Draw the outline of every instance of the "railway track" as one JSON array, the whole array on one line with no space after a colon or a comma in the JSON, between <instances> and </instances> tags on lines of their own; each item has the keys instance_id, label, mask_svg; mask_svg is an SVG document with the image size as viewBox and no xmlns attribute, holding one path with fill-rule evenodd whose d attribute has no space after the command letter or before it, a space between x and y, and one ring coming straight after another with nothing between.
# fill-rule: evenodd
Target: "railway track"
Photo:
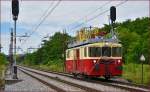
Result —
<instances>
[{"instance_id":1,"label":"railway track","mask_svg":"<svg viewBox=\"0 0 150 92\"><path fill-rule=\"evenodd\" d=\"M67 81L62 80L56 77L53 77L47 76L43 74L28 70L29 69L20 68L18 69L25 73L36 79L45 84L48 86L49 86L59 92L100 92L100 91L90 88L82 86L77 85Z\"/></svg>"},{"instance_id":2,"label":"railway track","mask_svg":"<svg viewBox=\"0 0 150 92\"><path fill-rule=\"evenodd\" d=\"M84 78L78 78L80 77L76 78L76 79L90 82L97 83L101 83L99 84L103 83L101 84L105 83L103 84L107 83L108 85L112 85L113 86L117 85L123 87L124 85L126 90L126 88L129 89L131 88L132 91L132 88L130 87L134 87L138 89L145 89L147 90L147 88L149 92L150 92L150 86L141 85L127 82L124 82L112 79L111 80L107 80L100 78L92 78L88 79ZM57 74L64 76L70 77L71 78L75 78L72 74L61 72L52 71L48 71L41 69L36 69L38 70L50 73ZM126 87L129 86L128 88ZM138 91L140 90L136 90ZM143 90L140 91L141 92Z\"/></svg>"},{"instance_id":3,"label":"railway track","mask_svg":"<svg viewBox=\"0 0 150 92\"><path fill-rule=\"evenodd\" d=\"M80 78L76 78L76 79L72 76L68 74L53 72L45 72L29 68L25 67L20 67L19 65L19 69L26 71L31 72L35 74L36 74L47 77L48 78L59 81L63 83L69 84L70 85L81 89L87 92L87 91L90 92L95 92L106 91L117 92L115 91L120 92L132 92L130 91L135 92L149 92L150 90L148 88L142 87L131 85L121 83L107 82L100 81L94 80L84 80Z\"/></svg>"},{"instance_id":4,"label":"railway track","mask_svg":"<svg viewBox=\"0 0 150 92\"><path fill-rule=\"evenodd\" d=\"M150 86L141 85L128 82L125 82L113 79L107 80L106 80L102 78L92 78L85 80L87 78L78 78L78 79L86 81L94 82L99 83L104 82L108 83L108 82L112 84L114 83L115 85L116 83L119 84L126 85L133 86L145 89L150 89ZM67 76L72 78L76 78L71 74L62 72L51 71L47 71L42 69L38 69L38 70L51 73L58 74L63 76Z\"/></svg>"}]
</instances>

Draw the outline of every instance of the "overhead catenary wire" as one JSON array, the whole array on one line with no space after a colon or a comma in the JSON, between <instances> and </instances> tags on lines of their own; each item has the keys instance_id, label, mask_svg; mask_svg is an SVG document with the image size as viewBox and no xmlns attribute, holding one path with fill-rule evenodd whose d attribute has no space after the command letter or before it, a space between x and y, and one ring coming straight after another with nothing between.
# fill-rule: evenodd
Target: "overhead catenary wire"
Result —
<instances>
[{"instance_id":1,"label":"overhead catenary wire","mask_svg":"<svg viewBox=\"0 0 150 92\"><path fill-rule=\"evenodd\" d=\"M46 14L47 14L54 3L54 0L53 0L46 10L44 12L39 19L39 23L38 21L39 24L41 20L42 22L42 18L46 16ZM29 36L32 34L33 30L35 30L35 28L40 24L36 25L36 27L32 27L31 29L32 31ZM25 43L27 39L25 39L24 42ZM21 45L22 45L22 44L21 43Z\"/></svg>"},{"instance_id":2,"label":"overhead catenary wire","mask_svg":"<svg viewBox=\"0 0 150 92\"><path fill-rule=\"evenodd\" d=\"M109 9L107 10L106 10L100 13L93 17L88 19L89 20L85 21L88 22L95 19L101 15L102 15L107 12L111 10ZM109 1L104 4L100 7L89 13L88 15L95 13L97 10L101 9L108 4L112 2L112 1L113 0ZM129 0L125 0L115 5L117 7L123 4ZM84 24L85 22L82 23L78 25L76 25L78 26L72 29L71 30L75 29ZM75 21L77 22L82 19L84 19L84 17L81 18L77 21ZM73 24L73 23L72 22L72 24ZM65 28L64 27L64 29L65 29ZM75 23L75 22L74 22L74 23Z\"/></svg>"},{"instance_id":3,"label":"overhead catenary wire","mask_svg":"<svg viewBox=\"0 0 150 92\"><path fill-rule=\"evenodd\" d=\"M95 9L86 15L74 22L68 25L69 26L78 22L81 20L82 20L86 17L98 11L99 10L100 10L107 5L109 4L114 0L111 0L105 3L99 7Z\"/></svg>"},{"instance_id":4,"label":"overhead catenary wire","mask_svg":"<svg viewBox=\"0 0 150 92\"><path fill-rule=\"evenodd\" d=\"M54 3L54 0L53 0L49 6L48 7L40 18L41 21L43 17L47 15L45 14L47 14Z\"/></svg>"},{"instance_id":5,"label":"overhead catenary wire","mask_svg":"<svg viewBox=\"0 0 150 92\"><path fill-rule=\"evenodd\" d=\"M54 0L53 0L48 7L44 12L39 19L40 22L42 19L48 12L52 6L54 2ZM19 0L21 1L20 6L21 8L22 4L22 1L24 0ZM34 30L34 27L32 27L31 30ZM21 47L23 44L24 43L21 43ZM23 42L25 43L25 39ZM10 12L11 12L11 11L10 10ZM10 17L11 19L11 16ZM29 37L29 36L28 35L28 37Z\"/></svg>"},{"instance_id":6,"label":"overhead catenary wire","mask_svg":"<svg viewBox=\"0 0 150 92\"><path fill-rule=\"evenodd\" d=\"M110 9L106 10L100 13L93 17L88 19L87 21L86 19L86 23L89 22L104 14L109 11L111 10L108 10ZM85 22L83 22L70 29L71 30L73 30L83 25L84 23L85 25ZM125 1L121 2L115 6L117 7L123 4L129 0L123 0Z\"/></svg>"},{"instance_id":7,"label":"overhead catenary wire","mask_svg":"<svg viewBox=\"0 0 150 92\"><path fill-rule=\"evenodd\" d=\"M53 11L57 8L61 1L62 0L60 0L54 5L56 6L52 7L53 8L49 11L48 11L47 15L43 17L43 18L35 28L31 33L30 35L29 33L29 37L27 37L21 45L22 47L23 43L24 45L26 41L36 32L41 25L46 19L50 14L52 14Z\"/></svg>"},{"instance_id":8,"label":"overhead catenary wire","mask_svg":"<svg viewBox=\"0 0 150 92\"><path fill-rule=\"evenodd\" d=\"M34 31L33 30L32 33L30 35L25 41L26 42L29 38L30 37L34 34L34 32L38 31L37 30L40 26L45 20L54 10L59 4L61 0L59 0L57 3L52 9L42 20L36 27ZM101 15L102 15L107 12L111 10L106 10L102 12L91 18L86 21L87 22L88 22L95 19ZM116 7L117 7L123 4L127 1L129 0L124 0L124 1L116 5ZM71 29L71 30L75 29L84 24L85 23L82 23L78 25ZM93 13L97 11L98 9L98 8L94 11L93 12ZM110 2L110 1L106 3L107 4L111 3ZM102 6L101 5L101 7L102 7ZM100 10L100 7L99 8Z\"/></svg>"}]
</instances>

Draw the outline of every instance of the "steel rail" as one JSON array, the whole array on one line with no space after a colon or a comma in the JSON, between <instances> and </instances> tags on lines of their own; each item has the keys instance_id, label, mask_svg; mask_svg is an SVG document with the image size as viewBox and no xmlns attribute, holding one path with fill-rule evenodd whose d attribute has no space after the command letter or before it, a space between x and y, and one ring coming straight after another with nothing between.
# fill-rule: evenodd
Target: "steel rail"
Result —
<instances>
[{"instance_id":1,"label":"steel rail","mask_svg":"<svg viewBox=\"0 0 150 92\"><path fill-rule=\"evenodd\" d=\"M36 77L29 73L28 73L21 69L19 69L19 70L28 75L42 83L46 85L47 86L48 86L53 89L57 91L58 92L67 92L55 86L50 84L45 81L41 80L41 79Z\"/></svg>"},{"instance_id":2,"label":"steel rail","mask_svg":"<svg viewBox=\"0 0 150 92\"><path fill-rule=\"evenodd\" d=\"M98 83L98 84L102 84L106 86L111 86L116 88L121 88L121 89L124 89L129 91L132 91L132 92L148 92L148 91L145 91L141 89L149 90L147 88L141 88L141 87L139 87L138 88L136 86L130 85L131 87L127 87L127 86L130 86L127 84L127 86L122 86L121 82L120 84L116 85L117 83L116 84L110 83L108 81L107 82L106 81L97 81L97 80L94 80L93 79L91 80L90 78L89 80L85 80L80 78L76 78L77 80L87 81L87 82L91 82L91 83ZM47 73L53 73L53 74L61 75L61 76L66 76L66 77L75 78L71 75L66 73L58 73L58 72L47 72L47 71L43 71ZM50 77L50 76L46 75L47 77ZM125 85L126 83L123 84ZM113 81L110 81L113 82ZM41 70L40 71L41 71ZM45 74L44 74L45 75ZM119 83L119 82L118 82ZM121 84L121 85L120 84ZM133 88L134 87L134 88Z\"/></svg>"},{"instance_id":3,"label":"steel rail","mask_svg":"<svg viewBox=\"0 0 150 92\"><path fill-rule=\"evenodd\" d=\"M119 81L114 80L110 79L112 80L107 80L100 78L92 78L89 80L97 83L100 82L104 82L109 83L107 82L112 83L116 83L124 85L128 85L141 88L146 89L150 89L150 86L140 85L141 84L130 83ZM29 68L38 70L50 73L57 74L64 76L68 76L69 77L74 78L72 74L64 72L50 71L42 69L30 67L28 66L23 66L25 67L29 67ZM83 79L82 78L82 80L83 80Z\"/></svg>"},{"instance_id":4,"label":"steel rail","mask_svg":"<svg viewBox=\"0 0 150 92\"><path fill-rule=\"evenodd\" d=\"M33 71L20 67L18 69L22 71L25 72L25 71L22 70L26 70L26 71L29 71L60 82L62 82L62 83L68 84L72 86L85 90L86 92L101 92L101 91L73 83L68 81L66 81L58 78L58 77L53 77ZM46 85L52 86L53 89L56 89L58 92L67 92L58 87L57 87L51 84L49 84L46 82L37 78L37 77L33 76L34 78L38 79L40 81L44 82ZM28 74L30 75L29 73L26 72ZM32 76L32 75L31 76Z\"/></svg>"}]
</instances>

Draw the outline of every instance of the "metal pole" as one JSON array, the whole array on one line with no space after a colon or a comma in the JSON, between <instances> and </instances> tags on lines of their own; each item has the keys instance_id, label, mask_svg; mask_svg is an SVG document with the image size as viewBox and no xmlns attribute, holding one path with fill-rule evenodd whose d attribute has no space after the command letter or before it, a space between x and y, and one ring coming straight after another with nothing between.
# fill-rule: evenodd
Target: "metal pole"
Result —
<instances>
[{"instance_id":1,"label":"metal pole","mask_svg":"<svg viewBox=\"0 0 150 92\"><path fill-rule=\"evenodd\" d=\"M142 77L141 82L143 85L143 61L142 64Z\"/></svg>"},{"instance_id":2,"label":"metal pole","mask_svg":"<svg viewBox=\"0 0 150 92\"><path fill-rule=\"evenodd\" d=\"M111 24L110 21L110 15L108 15L108 20L109 26Z\"/></svg>"},{"instance_id":3,"label":"metal pole","mask_svg":"<svg viewBox=\"0 0 150 92\"><path fill-rule=\"evenodd\" d=\"M114 35L114 21L111 20L111 34Z\"/></svg>"},{"instance_id":4,"label":"metal pole","mask_svg":"<svg viewBox=\"0 0 150 92\"><path fill-rule=\"evenodd\" d=\"M1 47L2 49L1 42L1 23L0 26L0 54L1 52ZM1 0L0 2L0 7L1 7ZM1 15L0 17L0 22L1 20ZM0 12L1 12L1 8L0 8Z\"/></svg>"},{"instance_id":5,"label":"metal pole","mask_svg":"<svg viewBox=\"0 0 150 92\"><path fill-rule=\"evenodd\" d=\"M13 47L14 49L13 45L14 47L13 42L14 37L12 36L14 36L12 27L11 29L11 39L10 43L11 41L10 46L10 66L11 76L13 76L13 64L14 62L13 55L14 57L13 52Z\"/></svg>"},{"instance_id":6,"label":"metal pole","mask_svg":"<svg viewBox=\"0 0 150 92\"><path fill-rule=\"evenodd\" d=\"M14 65L16 65L16 19L14 22Z\"/></svg>"},{"instance_id":7,"label":"metal pole","mask_svg":"<svg viewBox=\"0 0 150 92\"><path fill-rule=\"evenodd\" d=\"M13 71L13 79L17 79L17 73L16 60L16 20L14 20L14 58Z\"/></svg>"},{"instance_id":8,"label":"metal pole","mask_svg":"<svg viewBox=\"0 0 150 92\"><path fill-rule=\"evenodd\" d=\"M1 23L0 26L0 54L1 52L1 47L2 49L1 44ZM0 0L0 2L1 2L1 1Z\"/></svg>"},{"instance_id":9,"label":"metal pole","mask_svg":"<svg viewBox=\"0 0 150 92\"><path fill-rule=\"evenodd\" d=\"M145 60L145 58L143 54L142 54L140 58L140 59L142 63L142 68L141 71L142 69L141 73L142 71L141 78L141 84L143 84L143 78L144 80L143 74L143 70L144 66L143 65L145 63L143 63Z\"/></svg>"},{"instance_id":10,"label":"metal pole","mask_svg":"<svg viewBox=\"0 0 150 92\"><path fill-rule=\"evenodd\" d=\"M65 49L66 44L65 31L64 29L63 31L64 43L64 48L63 46L64 54L64 66L63 70L65 73L65 67L66 55L65 56L66 52L65 54L66 47Z\"/></svg>"}]
</instances>

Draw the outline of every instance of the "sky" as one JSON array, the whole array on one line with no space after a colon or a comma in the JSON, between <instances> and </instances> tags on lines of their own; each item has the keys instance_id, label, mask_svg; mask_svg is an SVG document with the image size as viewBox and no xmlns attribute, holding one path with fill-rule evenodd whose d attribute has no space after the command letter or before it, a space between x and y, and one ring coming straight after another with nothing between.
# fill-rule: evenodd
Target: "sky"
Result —
<instances>
[{"instance_id":1,"label":"sky","mask_svg":"<svg viewBox=\"0 0 150 92\"><path fill-rule=\"evenodd\" d=\"M128 19L135 20L136 18L149 17L149 1L133 1L127 0L129 1L124 2L124 0L116 1L111 0L101 1L60 1L62 2L56 1L26 1L20 0L19 5L20 6L18 19L17 22L17 36L21 36L25 34L29 35L32 34L29 38L23 38L17 37L17 47L21 47L23 49L21 50L17 50L18 55L19 54L27 52L27 48L31 47L36 48L38 48L45 36L51 36L56 32L63 32L62 30L66 29L66 32L70 35L75 36L77 30L78 30L83 27L93 26L96 27L103 27L104 24L108 24L108 18L109 12L104 12L107 11L112 6L117 6L116 9L117 15L116 22L120 22L124 21ZM2 52L6 54L8 54L10 41L10 29L14 27L14 23L12 19L11 8L11 2L9 1L3 1L5 0L1 1L1 30ZM35 30L37 26L41 21L44 17L44 16L48 16L45 19L37 29L38 30ZM56 8L54 8L56 4L58 4ZM118 6L119 3L123 3L122 4ZM49 14L47 13L52 12ZM91 18L91 21L87 21L90 20ZM21 41L19 40L22 39Z\"/></svg>"}]
</instances>

